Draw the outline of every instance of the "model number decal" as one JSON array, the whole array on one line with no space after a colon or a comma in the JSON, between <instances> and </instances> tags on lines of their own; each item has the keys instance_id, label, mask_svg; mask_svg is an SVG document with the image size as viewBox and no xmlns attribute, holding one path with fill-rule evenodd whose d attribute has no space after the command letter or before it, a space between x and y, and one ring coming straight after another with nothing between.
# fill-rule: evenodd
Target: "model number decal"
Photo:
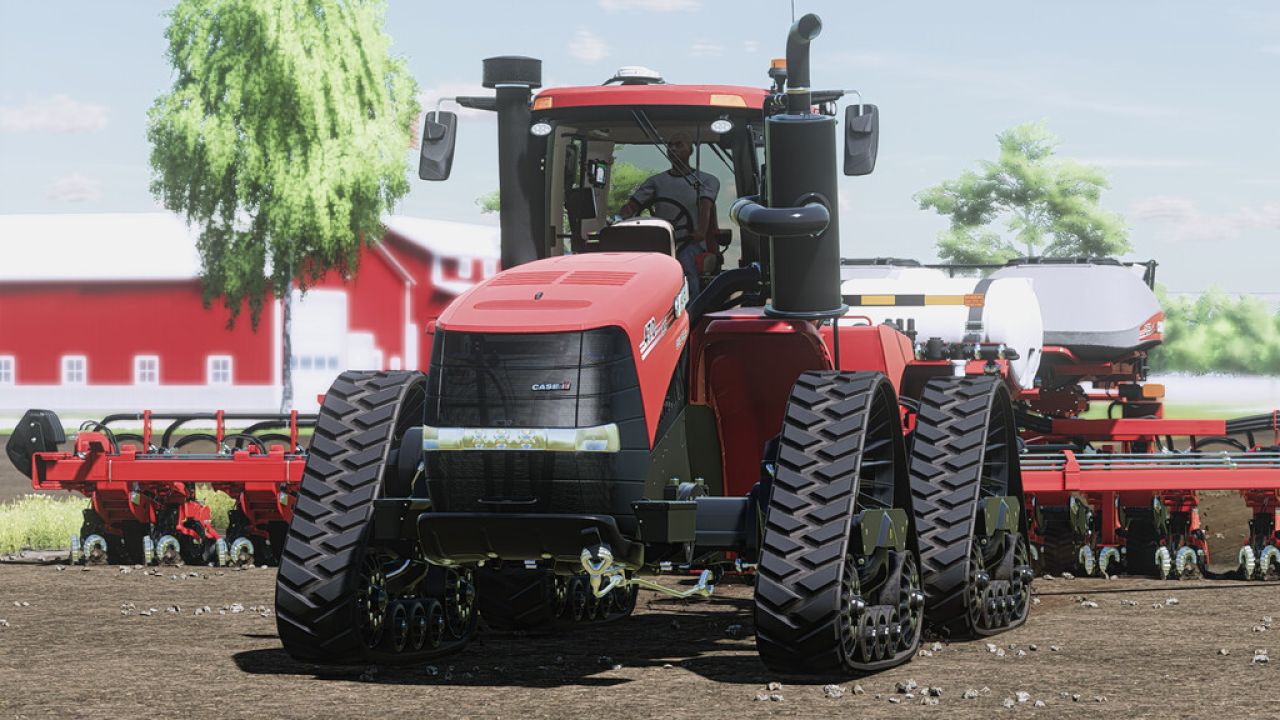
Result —
<instances>
[{"instance_id":1,"label":"model number decal","mask_svg":"<svg viewBox=\"0 0 1280 720\"><path fill-rule=\"evenodd\" d=\"M640 352L641 360L645 360L680 315L685 311L689 298L687 281L683 281L681 289L674 295L671 308L660 323L655 316L651 316L644 326ZM677 350L683 344L685 337L683 336L677 340Z\"/></svg>"}]
</instances>

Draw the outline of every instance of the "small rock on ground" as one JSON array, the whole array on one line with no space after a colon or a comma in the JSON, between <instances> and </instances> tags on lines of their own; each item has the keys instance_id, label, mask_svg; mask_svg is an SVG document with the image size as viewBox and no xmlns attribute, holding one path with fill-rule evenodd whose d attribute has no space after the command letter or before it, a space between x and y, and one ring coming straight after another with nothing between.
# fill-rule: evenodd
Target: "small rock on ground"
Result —
<instances>
[{"instance_id":1,"label":"small rock on ground","mask_svg":"<svg viewBox=\"0 0 1280 720\"><path fill-rule=\"evenodd\" d=\"M970 688L963 692L962 698L966 700L970 700L975 699L979 697L979 693L977 690Z\"/></svg>"},{"instance_id":2,"label":"small rock on ground","mask_svg":"<svg viewBox=\"0 0 1280 720\"><path fill-rule=\"evenodd\" d=\"M901 681L896 684L896 691L900 693L910 693L921 686L913 679L909 679L906 681Z\"/></svg>"},{"instance_id":3,"label":"small rock on ground","mask_svg":"<svg viewBox=\"0 0 1280 720\"><path fill-rule=\"evenodd\" d=\"M844 688L839 685L833 684L828 684L823 687L823 692L824 696L830 699L838 699L844 696L846 692Z\"/></svg>"},{"instance_id":4,"label":"small rock on ground","mask_svg":"<svg viewBox=\"0 0 1280 720\"><path fill-rule=\"evenodd\" d=\"M1031 698L1030 693L1025 691L1017 691L1015 695L1019 703L1023 703L1028 702Z\"/></svg>"}]
</instances>

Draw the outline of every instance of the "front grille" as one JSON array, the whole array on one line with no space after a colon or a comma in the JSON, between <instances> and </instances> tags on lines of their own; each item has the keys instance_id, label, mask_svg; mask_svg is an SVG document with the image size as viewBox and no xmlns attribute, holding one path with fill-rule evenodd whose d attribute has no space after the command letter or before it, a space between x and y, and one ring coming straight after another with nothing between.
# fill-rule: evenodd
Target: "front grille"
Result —
<instances>
[{"instance_id":1,"label":"front grille","mask_svg":"<svg viewBox=\"0 0 1280 720\"><path fill-rule=\"evenodd\" d=\"M642 496L649 455L647 430L633 356L626 333L617 327L580 332L550 333L472 333L438 330L428 380L426 424L439 427L528 428L567 428L617 424L622 451L609 454L506 450L427 453L426 471L432 500L439 511L487 511L501 508L503 503L530 503L534 512L630 514L630 503ZM528 504L520 505L521 512L532 511Z\"/></svg>"}]
</instances>

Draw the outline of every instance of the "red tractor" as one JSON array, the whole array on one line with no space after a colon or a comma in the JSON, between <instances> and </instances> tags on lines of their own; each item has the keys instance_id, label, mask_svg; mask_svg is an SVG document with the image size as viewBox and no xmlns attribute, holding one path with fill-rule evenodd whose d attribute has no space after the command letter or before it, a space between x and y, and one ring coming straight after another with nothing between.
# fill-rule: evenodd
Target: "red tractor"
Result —
<instances>
[{"instance_id":1,"label":"red tractor","mask_svg":"<svg viewBox=\"0 0 1280 720\"><path fill-rule=\"evenodd\" d=\"M986 636L1023 623L1030 605L1031 568L1013 405L998 347L967 376L952 363L917 363L912 338L892 325L834 323L849 311L841 292L836 158L838 133L844 136L844 173L867 175L875 165L877 109L860 103L834 118L839 92L810 89L808 47L822 27L817 16L805 15L790 30L785 68L775 63L772 88L666 84L649 72L630 69L605 85L539 91L541 63L525 57L486 59L483 81L496 95L457 101L498 115L503 272L458 298L435 323L430 372L346 372L324 397L280 564L276 603L280 638L291 656L314 663L409 663L458 649L472 638L480 619L495 628L541 628L610 620L630 614L639 588L682 597L709 596L722 573L754 571L754 627L760 655L777 672L846 674L873 671L903 663L916 653L926 623L950 635ZM677 135L691 138L699 168L714 167L731 189L733 230L705 231L695 253L687 253L693 217L605 222L611 175L623 159L666 153ZM450 173L456 116L436 111L425 125L420 175L438 181ZM687 590L651 579L661 573L698 575ZM722 267L738 250L738 268Z\"/></svg>"}]
</instances>

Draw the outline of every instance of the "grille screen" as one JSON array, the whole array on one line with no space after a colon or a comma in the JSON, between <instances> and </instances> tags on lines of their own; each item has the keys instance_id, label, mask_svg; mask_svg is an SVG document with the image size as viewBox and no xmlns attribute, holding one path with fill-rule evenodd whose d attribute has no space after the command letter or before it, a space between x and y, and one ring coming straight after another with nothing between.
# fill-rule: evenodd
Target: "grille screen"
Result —
<instances>
[{"instance_id":1,"label":"grille screen","mask_svg":"<svg viewBox=\"0 0 1280 720\"><path fill-rule=\"evenodd\" d=\"M523 511L630 514L630 502L642 494L649 453L642 401L629 340L619 327L580 332L502 334L437 331L428 381L426 424L444 427L587 427L614 422L619 428L623 451L613 454L506 451L428 452L427 477L433 501L441 511L481 511L501 509L504 501Z\"/></svg>"}]
</instances>

